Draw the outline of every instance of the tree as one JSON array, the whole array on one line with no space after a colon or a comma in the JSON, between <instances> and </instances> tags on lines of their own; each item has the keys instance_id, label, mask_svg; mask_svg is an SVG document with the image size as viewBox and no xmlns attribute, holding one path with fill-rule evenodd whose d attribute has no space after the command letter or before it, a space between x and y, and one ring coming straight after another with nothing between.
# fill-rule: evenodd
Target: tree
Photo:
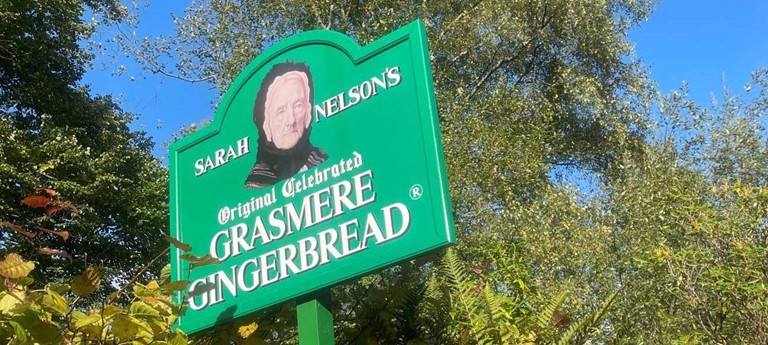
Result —
<instances>
[{"instance_id":1,"label":"tree","mask_svg":"<svg viewBox=\"0 0 768 345\"><path fill-rule=\"evenodd\" d=\"M72 276L87 264L100 265L106 280L117 283L129 277L141 267L145 258L161 252L166 245L156 234L166 228L167 170L151 155L152 142L145 133L130 129L129 124L134 116L125 112L108 96L92 96L88 87L79 83L93 56L79 44L92 35L97 24L83 21L86 11L106 23L115 23L127 14L120 1L106 0L73 1L69 0L41 1L3 0L0 6L0 145L0 220L23 227L35 235L33 242L7 226L2 228L3 253L15 252L39 262L33 274L40 284ZM76 216L65 213L53 213L51 219L41 219L19 203L23 196L38 187L52 188L68 196L69 201L80 206ZM74 260L39 255L39 248L58 247L71 254ZM68 241L38 230L35 226L56 229L66 225L72 235Z\"/></svg>"},{"instance_id":2,"label":"tree","mask_svg":"<svg viewBox=\"0 0 768 345\"><path fill-rule=\"evenodd\" d=\"M27 260L15 253L8 253L0 263L0 339L8 344L124 344L128 343L187 344L187 336L179 330L175 330L171 327L184 308L171 299L177 291L185 291L189 285L188 281L170 281L170 265L166 265L160 272L160 278L143 285L137 282L144 272L169 252L167 248L148 263L129 281L105 300L92 299L103 282L98 265L90 265L72 280L64 279L33 289L34 279L28 275L35 269L35 263ZM51 217L51 209L64 208L71 212L77 212L77 207L60 200L58 191L46 188L24 198L22 203L44 214L41 218ZM188 245L168 238L170 242L183 250L192 250ZM11 224L3 224L21 233L30 233ZM81 301L88 301L91 307L83 308ZM66 231L54 232L67 239ZM120 297L124 297L125 303L119 303Z\"/></svg>"},{"instance_id":3,"label":"tree","mask_svg":"<svg viewBox=\"0 0 768 345\"><path fill-rule=\"evenodd\" d=\"M756 71L744 95L738 96L725 89L722 103L704 107L688 99L684 89L660 99L660 125L649 142L642 160L625 161L624 175L612 182L604 209L610 209L607 219L615 230L615 239L621 249L615 253L620 282L630 287L621 298L622 311L614 322L617 343L676 343L680 344L741 343L765 343L768 336L764 321L768 318L765 282L768 276L764 263L768 260L768 243L766 236L766 220L768 216L768 191L765 186L768 146L768 130L764 120L768 110L768 69Z\"/></svg>"}]
</instances>

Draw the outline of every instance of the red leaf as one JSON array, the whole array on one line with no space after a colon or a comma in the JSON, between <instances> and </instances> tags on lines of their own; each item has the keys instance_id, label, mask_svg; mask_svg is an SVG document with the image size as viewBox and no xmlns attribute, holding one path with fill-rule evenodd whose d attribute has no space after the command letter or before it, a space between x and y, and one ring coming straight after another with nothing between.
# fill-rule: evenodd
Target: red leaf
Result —
<instances>
[{"instance_id":1,"label":"red leaf","mask_svg":"<svg viewBox=\"0 0 768 345\"><path fill-rule=\"evenodd\" d=\"M66 209L69 209L73 214L78 215L79 215L79 209L70 203L66 202L57 202L56 205Z\"/></svg>"},{"instance_id":2,"label":"red leaf","mask_svg":"<svg viewBox=\"0 0 768 345\"><path fill-rule=\"evenodd\" d=\"M72 257L70 254L63 250L47 248L43 247L45 248L39 248L38 251L40 254L54 256L58 256L67 258L72 261Z\"/></svg>"},{"instance_id":3,"label":"red leaf","mask_svg":"<svg viewBox=\"0 0 768 345\"><path fill-rule=\"evenodd\" d=\"M191 246L178 240L163 233L164 238L170 243L177 248L181 249L183 251L188 252L192 250Z\"/></svg>"},{"instance_id":4,"label":"red leaf","mask_svg":"<svg viewBox=\"0 0 768 345\"><path fill-rule=\"evenodd\" d=\"M38 226L37 229L41 231L53 234L61 237L65 240L67 240L69 236L69 233L66 231L59 231L43 228Z\"/></svg>"},{"instance_id":5,"label":"red leaf","mask_svg":"<svg viewBox=\"0 0 768 345\"><path fill-rule=\"evenodd\" d=\"M28 232L21 227L17 225L7 222L0 222L0 226L3 226L9 229L17 232L31 239L33 239L36 237L37 233Z\"/></svg>"},{"instance_id":6,"label":"red leaf","mask_svg":"<svg viewBox=\"0 0 768 345\"><path fill-rule=\"evenodd\" d=\"M32 195L28 196L22 200L21 203L30 207L37 208L46 207L49 203L50 205L51 200L49 197L40 195Z\"/></svg>"},{"instance_id":7,"label":"red leaf","mask_svg":"<svg viewBox=\"0 0 768 345\"><path fill-rule=\"evenodd\" d=\"M79 215L79 210L75 206L70 203L62 201L56 200L52 200L48 207L46 211L49 217L50 216L61 210L66 209L71 211L75 215Z\"/></svg>"},{"instance_id":8,"label":"red leaf","mask_svg":"<svg viewBox=\"0 0 768 345\"><path fill-rule=\"evenodd\" d=\"M483 270L483 267L479 265L478 265L473 268L473 272L478 275L482 274Z\"/></svg>"},{"instance_id":9,"label":"red leaf","mask_svg":"<svg viewBox=\"0 0 768 345\"><path fill-rule=\"evenodd\" d=\"M568 324L572 321L570 317L567 315L559 311L556 311L553 315L551 320L553 327L557 328L560 327L564 326Z\"/></svg>"},{"instance_id":10,"label":"red leaf","mask_svg":"<svg viewBox=\"0 0 768 345\"><path fill-rule=\"evenodd\" d=\"M36 188L35 191L36 194L40 194L44 193L51 197L52 197L58 194L55 190L47 188Z\"/></svg>"}]
</instances>

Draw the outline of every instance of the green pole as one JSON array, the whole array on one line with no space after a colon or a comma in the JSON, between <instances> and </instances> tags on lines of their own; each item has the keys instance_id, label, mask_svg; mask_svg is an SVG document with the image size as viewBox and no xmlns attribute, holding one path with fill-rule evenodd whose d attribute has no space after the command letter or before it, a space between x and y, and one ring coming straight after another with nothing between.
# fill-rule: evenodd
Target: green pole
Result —
<instances>
[{"instance_id":1,"label":"green pole","mask_svg":"<svg viewBox=\"0 0 768 345\"><path fill-rule=\"evenodd\" d=\"M334 345L333 317L331 306L331 296L330 289L323 289L298 299L297 306L298 332L300 345Z\"/></svg>"}]
</instances>

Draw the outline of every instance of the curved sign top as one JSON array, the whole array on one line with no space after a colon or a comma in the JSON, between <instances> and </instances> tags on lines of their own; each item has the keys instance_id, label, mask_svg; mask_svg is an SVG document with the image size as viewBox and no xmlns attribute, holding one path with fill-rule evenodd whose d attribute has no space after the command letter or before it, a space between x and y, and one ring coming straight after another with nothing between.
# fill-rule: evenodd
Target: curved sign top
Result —
<instances>
[{"instance_id":1,"label":"curved sign top","mask_svg":"<svg viewBox=\"0 0 768 345\"><path fill-rule=\"evenodd\" d=\"M217 257L222 263L191 269L179 250L171 250L173 280L191 280L190 290L213 284L216 288L189 299L186 313L179 321L179 327L189 333L329 287L455 242L425 30L418 20L362 48L345 35L327 30L300 33L275 44L245 68L223 98L212 124L170 145L170 190L171 234L193 247L192 255Z\"/></svg>"}]
</instances>

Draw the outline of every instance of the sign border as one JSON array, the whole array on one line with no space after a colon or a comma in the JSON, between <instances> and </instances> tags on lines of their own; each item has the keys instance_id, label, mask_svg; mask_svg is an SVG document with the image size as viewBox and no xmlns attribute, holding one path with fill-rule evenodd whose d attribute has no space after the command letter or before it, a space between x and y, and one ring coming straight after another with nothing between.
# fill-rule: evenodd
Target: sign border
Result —
<instances>
[{"instance_id":1,"label":"sign border","mask_svg":"<svg viewBox=\"0 0 768 345\"><path fill-rule=\"evenodd\" d=\"M360 64L395 45L408 41L411 46L411 58L414 63L414 74L418 76L416 84L416 94L425 152L425 162L436 178L431 178L426 181L434 204L433 209L437 211L437 204L441 206L438 212L434 212L434 224L443 226L445 230L445 242L435 244L419 252L411 253L411 258L454 243L456 239L453 229L453 219L442 145L440 138L439 122L425 28L421 20L416 20L363 47L347 36L338 32L325 30L316 30L299 33L282 40L267 49L244 68L230 86L219 104L211 124L171 144L169 150L169 168L170 178L169 185L170 229L172 236L184 242L180 227L178 193L180 189L179 180L178 154L218 134L235 97L251 77L272 60L285 52L304 45L319 44L331 46L346 54L353 64ZM331 287L373 272L368 271L348 276L335 277L324 284L316 286L314 291ZM232 316L234 318L296 299L311 292L302 292L293 294L257 309L248 310ZM181 250L175 249L170 252L170 259L173 269L172 276L177 280L183 280L183 270L179 270ZM391 266L408 258L397 257L382 262L379 269ZM222 322L216 322L206 326L186 330L191 333L214 327ZM176 298L180 303L182 295L178 292ZM181 328L183 316L176 325Z\"/></svg>"}]
</instances>

